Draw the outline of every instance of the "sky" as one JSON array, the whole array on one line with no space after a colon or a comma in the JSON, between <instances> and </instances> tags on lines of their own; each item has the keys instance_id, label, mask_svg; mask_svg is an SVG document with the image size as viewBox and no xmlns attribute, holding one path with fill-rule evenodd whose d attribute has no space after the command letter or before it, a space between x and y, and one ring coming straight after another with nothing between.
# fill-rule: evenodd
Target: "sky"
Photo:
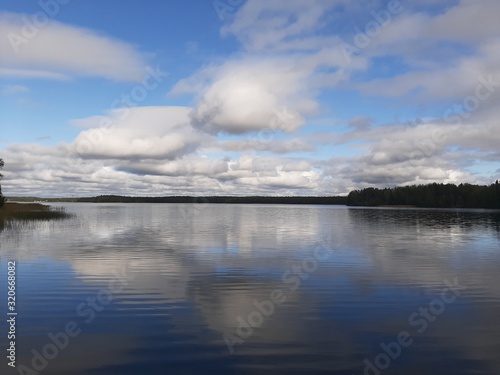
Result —
<instances>
[{"instance_id":1,"label":"sky","mask_svg":"<svg viewBox=\"0 0 500 375\"><path fill-rule=\"evenodd\" d=\"M74 197L108 194L151 196L182 195L343 195L354 189L432 183L466 183L489 184L500 178L500 8L499 0L287 0L167 0L44 0L34 1L2 0L0 7L0 156L5 162L2 190L5 196Z\"/></svg>"}]
</instances>

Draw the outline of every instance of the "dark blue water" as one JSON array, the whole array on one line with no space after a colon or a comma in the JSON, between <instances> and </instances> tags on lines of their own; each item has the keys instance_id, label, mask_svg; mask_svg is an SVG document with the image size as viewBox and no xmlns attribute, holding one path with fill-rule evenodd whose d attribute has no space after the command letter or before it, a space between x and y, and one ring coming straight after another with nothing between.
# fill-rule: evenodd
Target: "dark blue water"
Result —
<instances>
[{"instance_id":1,"label":"dark blue water","mask_svg":"<svg viewBox=\"0 0 500 375\"><path fill-rule=\"evenodd\" d=\"M490 211L468 210L369 209L340 207L229 205L67 204L67 211L76 215L65 221L21 225L1 232L0 259L1 374L263 374L500 374L500 213ZM15 261L17 274L16 369L7 366L7 261Z\"/></svg>"}]
</instances>

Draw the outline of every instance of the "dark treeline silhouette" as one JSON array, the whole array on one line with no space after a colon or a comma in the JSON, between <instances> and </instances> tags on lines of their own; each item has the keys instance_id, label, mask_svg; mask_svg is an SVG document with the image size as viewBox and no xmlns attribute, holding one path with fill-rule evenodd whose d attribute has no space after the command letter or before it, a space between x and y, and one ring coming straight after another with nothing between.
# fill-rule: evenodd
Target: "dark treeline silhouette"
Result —
<instances>
[{"instance_id":1,"label":"dark treeline silhouette","mask_svg":"<svg viewBox=\"0 0 500 375\"><path fill-rule=\"evenodd\" d=\"M112 195L104 195L102 196L84 198L80 198L75 201L80 202L108 203L197 203L201 204L205 203L220 204L226 203L251 204L305 204L328 205L345 205L348 197L330 196L332 197L294 196L282 196L278 197L266 196L206 196L202 197L184 196L150 197L131 197Z\"/></svg>"},{"instance_id":2,"label":"dark treeline silhouette","mask_svg":"<svg viewBox=\"0 0 500 375\"><path fill-rule=\"evenodd\" d=\"M1 184L0 187L0 207L2 207L4 203L5 199L2 193ZM2 169L4 165L4 162L1 158L0 160L0 170ZM3 176L0 172L0 181L3 177Z\"/></svg>"},{"instance_id":3,"label":"dark treeline silhouette","mask_svg":"<svg viewBox=\"0 0 500 375\"><path fill-rule=\"evenodd\" d=\"M439 184L435 183L426 185L416 185L383 189L369 188L350 192L347 198L347 205L352 206L406 205L419 207L442 208L485 208L500 209L500 188L498 180L489 186L466 184L455 185L453 184Z\"/></svg>"},{"instance_id":4,"label":"dark treeline silhouette","mask_svg":"<svg viewBox=\"0 0 500 375\"><path fill-rule=\"evenodd\" d=\"M94 197L74 198L9 197L9 201L21 201L30 202L34 201L53 202L78 202L101 203L174 203L207 204L288 204L321 205L375 206L410 206L436 208L477 208L500 209L500 184L498 181L488 186L465 184L456 185L450 184L439 184L417 185L379 189L374 187L350 192L348 196L214 196L176 196L154 197L136 197L113 195L103 195Z\"/></svg>"}]
</instances>

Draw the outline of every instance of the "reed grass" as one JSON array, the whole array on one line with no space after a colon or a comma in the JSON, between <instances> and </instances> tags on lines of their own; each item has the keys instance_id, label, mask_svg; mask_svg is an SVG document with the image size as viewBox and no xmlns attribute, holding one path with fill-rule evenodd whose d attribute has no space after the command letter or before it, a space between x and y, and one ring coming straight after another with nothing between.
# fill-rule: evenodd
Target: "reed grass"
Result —
<instances>
[{"instance_id":1,"label":"reed grass","mask_svg":"<svg viewBox=\"0 0 500 375\"><path fill-rule=\"evenodd\" d=\"M18 203L6 202L3 207L0 208L0 230L6 226L4 225L17 221L26 222L33 221L56 220L62 220L71 217L72 215L65 212L64 208L53 208L47 205L36 203Z\"/></svg>"}]
</instances>

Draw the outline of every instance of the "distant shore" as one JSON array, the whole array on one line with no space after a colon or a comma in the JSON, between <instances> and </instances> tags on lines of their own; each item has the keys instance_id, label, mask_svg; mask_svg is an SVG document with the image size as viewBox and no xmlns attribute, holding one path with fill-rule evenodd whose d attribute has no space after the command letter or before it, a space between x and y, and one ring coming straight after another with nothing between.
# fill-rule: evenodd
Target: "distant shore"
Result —
<instances>
[{"instance_id":1,"label":"distant shore","mask_svg":"<svg viewBox=\"0 0 500 375\"><path fill-rule=\"evenodd\" d=\"M498 180L494 184L488 185L459 184L461 185L435 183L424 185L414 185L380 189L371 187L359 190L353 190L346 196L175 196L153 197L141 197L110 195L103 195L92 197L68 198L12 197L8 197L8 201L29 202L71 202L94 203L180 203L203 204L273 204L330 205L406 208L469 208L500 209L500 184Z\"/></svg>"},{"instance_id":2,"label":"distant shore","mask_svg":"<svg viewBox=\"0 0 500 375\"><path fill-rule=\"evenodd\" d=\"M7 202L14 202L61 203L67 202L90 203L174 203L209 204L290 204L313 205L346 205L347 197L343 196L317 197L312 196L294 197L290 197L282 196L278 197L262 196L176 196L154 197L137 197L110 195L103 195L105 196L74 198L50 198L28 197L8 197Z\"/></svg>"}]
</instances>

